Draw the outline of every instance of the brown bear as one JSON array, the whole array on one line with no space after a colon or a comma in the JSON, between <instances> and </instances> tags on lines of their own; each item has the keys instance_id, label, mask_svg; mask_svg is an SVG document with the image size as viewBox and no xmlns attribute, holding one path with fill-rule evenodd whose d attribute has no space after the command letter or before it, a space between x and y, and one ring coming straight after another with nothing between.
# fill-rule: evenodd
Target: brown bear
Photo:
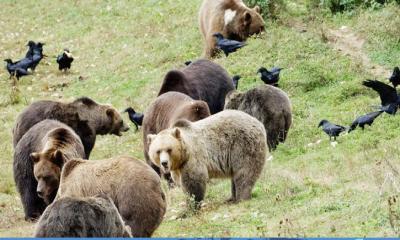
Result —
<instances>
[{"instance_id":1,"label":"brown bear","mask_svg":"<svg viewBox=\"0 0 400 240\"><path fill-rule=\"evenodd\" d=\"M147 134L156 134L162 130L170 127L179 119L186 119L190 121L196 121L210 116L210 111L206 102L199 100L195 100L183 93L171 91L163 94L156 98L154 102L150 104L144 115L143 124L142 123L143 133L144 155L147 163L153 167L156 172L160 174L160 169L152 163L148 155ZM172 182L169 174L166 174L165 178L172 184Z\"/></svg>"},{"instance_id":2,"label":"brown bear","mask_svg":"<svg viewBox=\"0 0 400 240\"><path fill-rule=\"evenodd\" d=\"M114 202L126 224L130 226L133 237L150 237L162 221L164 215L166 210L166 201L165 196L161 188L160 176L148 165L143 161L128 157L116 157L111 159L91 161L85 161L77 159L69 161L64 167L62 171L61 181L58 193L56 199L67 197L88 197L103 193L109 196Z\"/></svg>"},{"instance_id":3,"label":"brown bear","mask_svg":"<svg viewBox=\"0 0 400 240\"><path fill-rule=\"evenodd\" d=\"M23 135L35 124L45 119L52 119L60 121L71 127L80 137L85 149L86 159L88 159L94 146L97 134L103 135L108 134L113 134L121 136L121 132L129 131L129 127L125 124L117 110L111 106L99 104L87 97L81 97L70 103L65 103L47 100L34 102L25 109L18 117L15 125L13 129L13 145L15 147ZM79 120L88 121L89 128L78 128L78 124Z\"/></svg>"},{"instance_id":4,"label":"brown bear","mask_svg":"<svg viewBox=\"0 0 400 240\"><path fill-rule=\"evenodd\" d=\"M46 119L38 123L28 130L20 140L15 148L14 155L13 170L16 187L20 195L25 214L25 220L34 220L38 218L44 210L47 204L53 201L57 191L62 167L65 162L72 158L81 158L85 157L84 149L81 140L73 130L65 124L58 121ZM82 127L88 126L85 120Z\"/></svg>"},{"instance_id":5,"label":"brown bear","mask_svg":"<svg viewBox=\"0 0 400 240\"><path fill-rule=\"evenodd\" d=\"M213 178L231 178L231 190L232 195L229 201L235 202L251 198L251 191L262 171L268 151L264 126L255 118L243 112L234 110L226 110L193 123L186 120L178 120L172 128L166 129L155 135L148 135L150 159L165 172L171 171L174 181L180 182L183 189L189 196L194 197L195 205L198 209L204 196L208 179Z\"/></svg>"},{"instance_id":6,"label":"brown bear","mask_svg":"<svg viewBox=\"0 0 400 240\"><path fill-rule=\"evenodd\" d=\"M104 195L98 195L94 197L82 198L75 198L67 197L57 200L47 207L36 226L34 237L46 238L75 237L73 238L86 237L132 237L128 226L125 226L125 224L112 200Z\"/></svg>"},{"instance_id":7,"label":"brown bear","mask_svg":"<svg viewBox=\"0 0 400 240\"><path fill-rule=\"evenodd\" d=\"M225 109L236 109L247 113L256 118L263 123L267 133L268 145L270 150L275 149L278 144L285 141L292 122L292 107L288 96L282 89L268 85L261 85L244 93L234 92L229 93L226 98Z\"/></svg>"},{"instance_id":8,"label":"brown bear","mask_svg":"<svg viewBox=\"0 0 400 240\"><path fill-rule=\"evenodd\" d=\"M205 47L204 46L203 57L210 58L215 57L216 53L216 40L213 35L216 33L221 33L226 38L239 41L245 41L250 36L264 31L264 21L260 13L260 9L257 5L252 9L247 7L242 0L203 0L199 13L199 20L200 30L202 34Z\"/></svg>"},{"instance_id":9,"label":"brown bear","mask_svg":"<svg viewBox=\"0 0 400 240\"><path fill-rule=\"evenodd\" d=\"M202 100L208 103L211 114L213 114L223 110L224 103L226 94L234 89L233 81L226 71L219 65L206 59L200 59L190 64L181 71L179 70L173 70L168 72L163 81L158 96L169 91L175 91L183 93L189 96L195 100Z\"/></svg>"}]
</instances>

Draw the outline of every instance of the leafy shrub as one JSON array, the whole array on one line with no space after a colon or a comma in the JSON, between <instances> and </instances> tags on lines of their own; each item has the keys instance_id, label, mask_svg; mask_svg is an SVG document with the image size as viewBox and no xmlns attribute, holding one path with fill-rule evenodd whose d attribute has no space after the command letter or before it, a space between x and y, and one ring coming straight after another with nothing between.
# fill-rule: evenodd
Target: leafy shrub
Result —
<instances>
[{"instance_id":1,"label":"leafy shrub","mask_svg":"<svg viewBox=\"0 0 400 240\"><path fill-rule=\"evenodd\" d=\"M284 0L244 0L247 6L252 7L256 6L257 4L261 9L261 13L264 19L265 18L274 19L274 20L278 19L281 12L285 10L286 6Z\"/></svg>"},{"instance_id":2,"label":"leafy shrub","mask_svg":"<svg viewBox=\"0 0 400 240\"><path fill-rule=\"evenodd\" d=\"M393 2L400 4L400 0L308 0L307 5L309 9L318 8L325 8L330 10L330 12L334 14L337 13L354 10L355 9L359 7L370 8L374 9L382 7L385 4Z\"/></svg>"}]
</instances>

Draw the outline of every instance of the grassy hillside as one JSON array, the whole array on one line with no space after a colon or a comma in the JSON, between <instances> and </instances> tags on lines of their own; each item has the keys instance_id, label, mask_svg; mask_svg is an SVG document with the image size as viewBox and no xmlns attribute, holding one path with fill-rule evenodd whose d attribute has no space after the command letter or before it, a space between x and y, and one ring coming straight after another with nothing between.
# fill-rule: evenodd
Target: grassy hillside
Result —
<instances>
[{"instance_id":1,"label":"grassy hillside","mask_svg":"<svg viewBox=\"0 0 400 240\"><path fill-rule=\"evenodd\" d=\"M340 137L335 148L330 144L327 137L317 127L319 121L324 118L340 124L350 124L355 117L371 111L371 106L380 103L377 94L361 86L361 81L367 78L376 78L386 82L393 66L400 64L400 7L393 4L375 10L366 9L332 15L323 11L310 9L304 1L286 1L286 10L281 13L276 21L267 21L266 33L259 38L250 39L247 46L237 53L216 59L231 75L240 74L239 90L243 91L264 83L254 74L260 66L283 66L280 87L289 94L293 105L293 125L286 142L274 152L253 192L253 199L236 205L224 204L230 193L230 180L214 181L209 185L203 209L197 214L184 219L175 219L185 209L182 189L166 190L168 198L168 212L155 237L224 236L398 236L389 220L388 197L400 191L400 147L400 116L382 115L372 127ZM170 69L183 67L183 62L200 57L202 44L197 22L197 12L201 1L167 0L101 1L90 0L86 1L8 1L1 2L0 15L0 54L1 58L21 58L25 53L28 40L42 41L46 43L44 51L50 57L42 61L34 75L22 78L18 84L18 92L13 91L6 70L0 70L0 111L2 126L0 133L0 236L32 236L33 224L23 221L23 210L15 188L12 173L12 149L11 131L17 114L31 102L41 99L48 99L68 101L80 96L88 96L100 102L112 104L121 110L129 105L142 112L154 98L164 75ZM130 131L122 137L110 136L99 137L91 156L92 160L121 155L131 155L143 159L141 132ZM53 57L67 46L76 57L70 73L62 74L58 70Z\"/></svg>"}]
</instances>

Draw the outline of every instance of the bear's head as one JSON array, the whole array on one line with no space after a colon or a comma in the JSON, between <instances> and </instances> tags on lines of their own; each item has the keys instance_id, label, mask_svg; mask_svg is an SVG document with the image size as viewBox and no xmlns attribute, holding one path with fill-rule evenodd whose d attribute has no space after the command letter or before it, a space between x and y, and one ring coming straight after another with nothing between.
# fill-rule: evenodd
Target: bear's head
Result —
<instances>
[{"instance_id":1,"label":"bear's head","mask_svg":"<svg viewBox=\"0 0 400 240\"><path fill-rule=\"evenodd\" d=\"M189 103L185 105L179 110L179 114L175 116L175 120L181 119L185 119L189 121L194 122L205 118L211 115L208 105L206 102L200 100L196 100Z\"/></svg>"},{"instance_id":2,"label":"bear's head","mask_svg":"<svg viewBox=\"0 0 400 240\"><path fill-rule=\"evenodd\" d=\"M249 36L260 33L264 30L265 23L260 13L260 7L256 5L253 9L243 6L230 13L232 17L231 21L227 24L228 32L231 36L227 36L228 38L237 40L242 41L246 40Z\"/></svg>"},{"instance_id":3,"label":"bear's head","mask_svg":"<svg viewBox=\"0 0 400 240\"><path fill-rule=\"evenodd\" d=\"M228 93L225 98L225 102L224 109L238 109L240 105L241 105L243 100L244 94L237 91L232 91Z\"/></svg>"},{"instance_id":4,"label":"bear's head","mask_svg":"<svg viewBox=\"0 0 400 240\"><path fill-rule=\"evenodd\" d=\"M129 130L129 128L127 124L123 121L122 117L118 111L111 106L105 106L104 108L106 109L105 112L108 119L108 124L106 124L106 128L108 129L108 134L113 134L118 136L122 136L122 132L125 132Z\"/></svg>"},{"instance_id":5,"label":"bear's head","mask_svg":"<svg viewBox=\"0 0 400 240\"><path fill-rule=\"evenodd\" d=\"M34 152L30 154L30 158L34 163L34 176L38 183L37 188L37 193L39 197L43 199L48 204L52 202L56 195L59 185L60 181L61 169L65 162L66 158L62 151L52 149L54 150L47 150L43 152Z\"/></svg>"},{"instance_id":6,"label":"bear's head","mask_svg":"<svg viewBox=\"0 0 400 240\"><path fill-rule=\"evenodd\" d=\"M149 147L149 154L151 161L159 167L163 172L167 173L171 170L175 170L179 169L185 160L185 151L183 141L181 134L181 130L175 127L174 128L166 129L162 131L156 135L152 134L147 135L147 140Z\"/></svg>"},{"instance_id":7,"label":"bear's head","mask_svg":"<svg viewBox=\"0 0 400 240\"><path fill-rule=\"evenodd\" d=\"M80 120L87 120L90 127L95 130L96 134L104 135L107 134L113 134L119 136L124 132L128 131L129 129L128 125L124 122L121 115L116 109L109 105L99 104L87 97L81 97L72 102L72 105L74 105L79 113Z\"/></svg>"}]
</instances>

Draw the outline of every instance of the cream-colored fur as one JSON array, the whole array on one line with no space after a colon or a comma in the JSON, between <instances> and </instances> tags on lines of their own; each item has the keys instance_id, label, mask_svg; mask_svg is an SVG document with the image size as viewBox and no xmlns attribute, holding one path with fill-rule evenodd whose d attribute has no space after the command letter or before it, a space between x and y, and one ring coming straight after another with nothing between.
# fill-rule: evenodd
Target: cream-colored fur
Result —
<instances>
[{"instance_id":1,"label":"cream-colored fur","mask_svg":"<svg viewBox=\"0 0 400 240\"><path fill-rule=\"evenodd\" d=\"M230 178L232 181L232 196L230 200L237 201L248 199L251 197L251 191L263 168L268 153L268 149L266 141L266 133L263 125L258 120L243 112L234 110L226 110L196 122L191 122L184 120L178 121L173 128L167 129L162 131L156 135L149 135L150 146L149 153L151 160L162 169L165 171L171 170L173 178L180 181L184 189L190 196L194 195L196 203L203 200L207 181L211 178ZM163 166L160 155L165 152L169 152L168 164Z\"/></svg>"}]
</instances>

